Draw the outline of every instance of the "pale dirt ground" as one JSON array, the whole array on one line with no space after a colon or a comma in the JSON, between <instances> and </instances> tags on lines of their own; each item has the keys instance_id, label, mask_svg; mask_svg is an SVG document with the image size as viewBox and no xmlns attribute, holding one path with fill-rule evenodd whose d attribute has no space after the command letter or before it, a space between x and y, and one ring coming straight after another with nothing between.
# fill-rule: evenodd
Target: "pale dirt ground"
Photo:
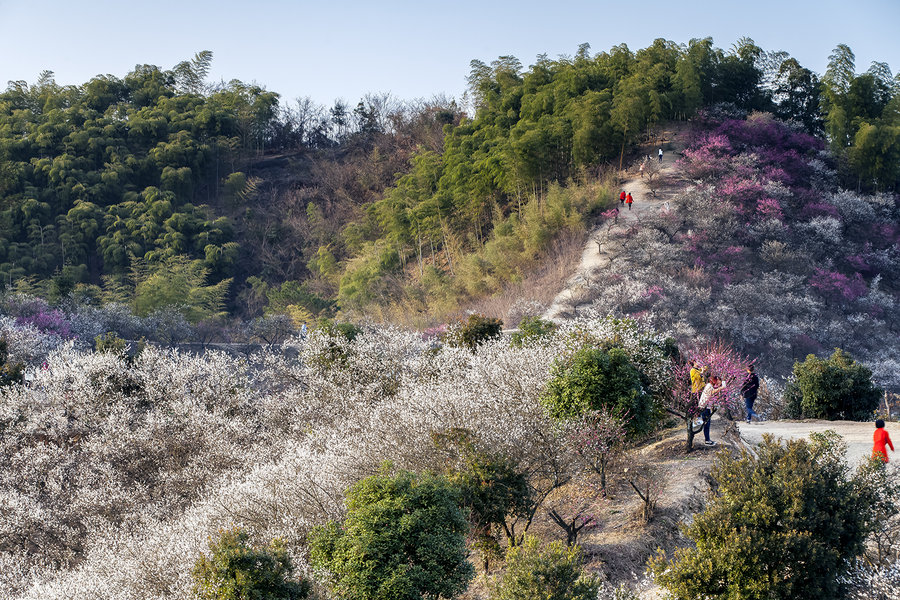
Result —
<instances>
[{"instance_id":1,"label":"pale dirt ground","mask_svg":"<svg viewBox=\"0 0 900 600\"><path fill-rule=\"evenodd\" d=\"M763 435L767 433L779 438L790 439L809 439L809 434L832 430L842 436L848 445L847 454L848 463L852 466L870 457L873 447L874 421L867 422L804 420L802 421L768 421L747 423L741 422L739 426L742 439L752 444L758 444L762 439ZM900 451L900 423L887 422L885 427L896 447ZM893 461L900 460L900 457L888 449L889 459Z\"/></svg>"}]
</instances>

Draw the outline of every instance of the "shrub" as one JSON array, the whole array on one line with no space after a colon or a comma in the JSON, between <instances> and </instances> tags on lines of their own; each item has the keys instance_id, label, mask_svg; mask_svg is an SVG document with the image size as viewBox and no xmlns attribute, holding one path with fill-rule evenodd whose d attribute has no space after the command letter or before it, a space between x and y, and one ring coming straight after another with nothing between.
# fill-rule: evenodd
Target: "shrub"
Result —
<instances>
[{"instance_id":1,"label":"shrub","mask_svg":"<svg viewBox=\"0 0 900 600\"><path fill-rule=\"evenodd\" d=\"M518 331L511 336L511 341L512 345L519 347L528 342L552 334L558 327L555 323L541 319L540 317L535 316L533 317L525 317L519 324Z\"/></svg>"},{"instance_id":2,"label":"shrub","mask_svg":"<svg viewBox=\"0 0 900 600\"><path fill-rule=\"evenodd\" d=\"M843 458L843 444L833 431L811 436L813 441L793 440L783 444L767 435L758 447L756 456L744 452L738 457L723 452L719 454L711 476L718 485L717 495L684 531L695 546L677 550L670 561L661 554L650 562L657 582L668 590L676 600L693 600L697 598L801 598L836 599L844 597L844 578L854 559L864 551L866 536L873 526L877 499L864 469L850 476Z\"/></svg>"},{"instance_id":3,"label":"shrub","mask_svg":"<svg viewBox=\"0 0 900 600\"><path fill-rule=\"evenodd\" d=\"M22 383L24 379L24 364L20 362L9 362L8 341L4 338L0 338L0 386L8 386L17 383Z\"/></svg>"},{"instance_id":4,"label":"shrub","mask_svg":"<svg viewBox=\"0 0 900 600\"><path fill-rule=\"evenodd\" d=\"M878 405L882 391L873 385L871 370L853 360L851 356L840 349L836 349L830 358L823 360L811 354L803 363L795 363L793 369L794 378L786 391L789 408L796 414L796 400L799 395L801 416L808 418L862 420L870 419Z\"/></svg>"},{"instance_id":5,"label":"shrub","mask_svg":"<svg viewBox=\"0 0 900 600\"><path fill-rule=\"evenodd\" d=\"M352 342L362 333L362 328L353 324L344 322L337 322L324 318L318 321L317 327L324 332L333 337L340 335L344 337L347 341Z\"/></svg>"},{"instance_id":6,"label":"shrub","mask_svg":"<svg viewBox=\"0 0 900 600\"><path fill-rule=\"evenodd\" d=\"M512 461L502 456L489 453L478 448L471 433L465 430L452 430L445 434L433 434L437 447L450 446L457 455L455 464L449 470L448 479L460 489L462 506L468 509L470 526L477 547L482 554L484 569L488 571L489 559L497 555L499 548L495 529L502 528L510 542L514 543L513 530L506 524L507 517L527 517L533 514L535 508L526 474L518 470Z\"/></svg>"},{"instance_id":7,"label":"shrub","mask_svg":"<svg viewBox=\"0 0 900 600\"><path fill-rule=\"evenodd\" d=\"M419 475L404 471L392 476L383 470L380 474L361 480L347 492L347 516L342 523L333 522L314 528L309 537L311 562L315 567L326 569L333 577L330 587L336 595L346 600L389 600L445 597L450 598L463 591L472 577L473 569L466 559L465 536L468 528L458 488L443 477L430 474Z\"/></svg>"},{"instance_id":8,"label":"shrub","mask_svg":"<svg viewBox=\"0 0 900 600\"><path fill-rule=\"evenodd\" d=\"M473 351L481 344L486 341L500 336L502 329L502 320L477 314L471 314L467 321L460 321L447 335L446 340L449 345L457 347L466 347Z\"/></svg>"},{"instance_id":9,"label":"shrub","mask_svg":"<svg viewBox=\"0 0 900 600\"><path fill-rule=\"evenodd\" d=\"M605 408L610 409L621 415L627 414L630 418L626 426L630 434L644 432L650 427L653 413L652 397L645 391L641 373L630 361L627 354L621 348L613 347L606 351L596 348L582 348L567 360L557 362L552 371L552 377L541 400L553 418L560 420L578 419L587 411Z\"/></svg>"},{"instance_id":10,"label":"shrub","mask_svg":"<svg viewBox=\"0 0 900 600\"><path fill-rule=\"evenodd\" d=\"M580 549L576 546L568 547L558 541L542 547L536 537L527 537L520 546L511 547L508 552L506 570L492 591L491 600L593 600L597 598L601 584L595 576L587 575L583 569Z\"/></svg>"},{"instance_id":11,"label":"shrub","mask_svg":"<svg viewBox=\"0 0 900 600\"><path fill-rule=\"evenodd\" d=\"M308 581L289 581L293 568L285 549L280 541L275 540L265 547L260 548L249 546L247 532L237 529L223 531L218 541L210 541L211 556L201 555L193 568L194 592L202 600L246 600L250 599L289 600L308 598L311 586Z\"/></svg>"},{"instance_id":12,"label":"shrub","mask_svg":"<svg viewBox=\"0 0 900 600\"><path fill-rule=\"evenodd\" d=\"M95 337L95 352L105 352L117 354L121 354L125 353L127 345L125 340L121 338L114 332L109 331L103 335L99 335Z\"/></svg>"}]
</instances>

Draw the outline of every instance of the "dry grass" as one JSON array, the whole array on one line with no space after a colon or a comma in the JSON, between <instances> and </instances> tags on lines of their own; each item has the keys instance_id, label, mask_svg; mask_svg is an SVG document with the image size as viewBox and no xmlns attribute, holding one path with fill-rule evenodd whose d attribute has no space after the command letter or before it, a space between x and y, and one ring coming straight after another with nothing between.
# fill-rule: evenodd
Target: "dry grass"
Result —
<instances>
[{"instance_id":1,"label":"dry grass","mask_svg":"<svg viewBox=\"0 0 900 600\"><path fill-rule=\"evenodd\" d=\"M524 276L522 281L508 286L501 292L492 296L474 300L461 307L460 314L472 312L503 320L505 327L516 327L523 316L539 315L542 311L539 307L545 308L550 305L558 292L565 287L566 283L578 266L587 238L587 232L570 232L555 239L545 256L536 263L534 269ZM529 305L534 308L528 310Z\"/></svg>"}]
</instances>

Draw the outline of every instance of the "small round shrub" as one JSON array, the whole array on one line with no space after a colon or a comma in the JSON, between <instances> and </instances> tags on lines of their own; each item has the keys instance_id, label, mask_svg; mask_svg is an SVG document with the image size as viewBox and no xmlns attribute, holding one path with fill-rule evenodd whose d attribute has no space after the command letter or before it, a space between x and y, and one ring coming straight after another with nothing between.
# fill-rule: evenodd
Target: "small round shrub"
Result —
<instances>
[{"instance_id":1,"label":"small round shrub","mask_svg":"<svg viewBox=\"0 0 900 600\"><path fill-rule=\"evenodd\" d=\"M210 556L201 555L193 568L194 592L202 600L243 600L254 599L279 600L298 600L309 597L311 587L308 581L291 581L293 568L283 544L276 539L264 547L254 547L249 544L247 532L239 529L223 531L219 539L210 543Z\"/></svg>"},{"instance_id":2,"label":"small round shrub","mask_svg":"<svg viewBox=\"0 0 900 600\"><path fill-rule=\"evenodd\" d=\"M606 408L626 417L628 434L642 433L650 428L654 410L652 397L646 390L641 373L630 361L625 351L617 347L613 347L606 351L598 348L582 348L566 361L559 362L552 368L552 377L541 400L553 418L560 420L570 420L579 418L588 411Z\"/></svg>"},{"instance_id":3,"label":"small round shrub","mask_svg":"<svg viewBox=\"0 0 900 600\"><path fill-rule=\"evenodd\" d=\"M467 321L462 321L449 332L445 339L449 345L457 347L466 347L473 351L481 344L488 340L501 336L502 323L500 319L492 318L477 314L471 314Z\"/></svg>"},{"instance_id":4,"label":"small round shrub","mask_svg":"<svg viewBox=\"0 0 900 600\"><path fill-rule=\"evenodd\" d=\"M431 598L452 598L465 590L473 574L465 542L468 526L459 488L442 476L403 471L391 476L384 468L381 474L366 478L351 487L347 494L347 517L342 523L333 522L314 528L309 536L310 560L315 567L327 570L331 575L332 593L345 600L385 600Z\"/></svg>"},{"instance_id":5,"label":"small round shrub","mask_svg":"<svg viewBox=\"0 0 900 600\"><path fill-rule=\"evenodd\" d=\"M512 547L508 550L506 569L494 588L490 596L490 600L593 600L597 598L601 585L596 576L586 574L583 569L580 549L576 546L568 547L558 540L542 547L538 539L532 536L527 536L521 545Z\"/></svg>"},{"instance_id":6,"label":"small round shrub","mask_svg":"<svg viewBox=\"0 0 900 600\"><path fill-rule=\"evenodd\" d=\"M822 360L810 354L803 363L795 363L793 369L794 379L789 387L788 406L796 415L796 399L799 394L801 416L806 418L829 419L868 420L873 416L883 392L873 384L871 370L855 361L849 354L839 348L828 359Z\"/></svg>"},{"instance_id":7,"label":"small round shrub","mask_svg":"<svg viewBox=\"0 0 900 600\"><path fill-rule=\"evenodd\" d=\"M554 323L535 316L533 317L525 317L521 322L518 328L519 330L511 336L511 343L513 346L520 347L526 343L552 334L559 327Z\"/></svg>"},{"instance_id":8,"label":"small round shrub","mask_svg":"<svg viewBox=\"0 0 900 600\"><path fill-rule=\"evenodd\" d=\"M95 337L95 348L96 352L101 352L117 354L124 354L127 348L126 341L118 336L116 332L111 331Z\"/></svg>"},{"instance_id":9,"label":"small round shrub","mask_svg":"<svg viewBox=\"0 0 900 600\"><path fill-rule=\"evenodd\" d=\"M322 330L329 335L334 337L341 334L347 341L352 342L362 333L362 328L351 323L341 322L337 322L324 318L318 321L317 328Z\"/></svg>"}]
</instances>

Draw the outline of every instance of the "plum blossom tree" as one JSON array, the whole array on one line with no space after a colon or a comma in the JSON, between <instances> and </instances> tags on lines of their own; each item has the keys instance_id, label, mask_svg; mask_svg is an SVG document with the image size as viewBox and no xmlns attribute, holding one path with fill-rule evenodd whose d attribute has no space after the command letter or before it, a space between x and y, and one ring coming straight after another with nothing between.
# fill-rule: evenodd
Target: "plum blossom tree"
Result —
<instances>
[{"instance_id":1,"label":"plum blossom tree","mask_svg":"<svg viewBox=\"0 0 900 600\"><path fill-rule=\"evenodd\" d=\"M698 406L699 394L692 391L690 372L692 362L707 368L710 375L717 375L725 385L724 392L715 395L710 403L710 407L714 410L719 409L727 411L737 408L740 384L750 361L722 342L714 342L685 352L682 360L673 363L672 385L666 407L666 411L681 419L686 429L686 448L689 453L693 448L693 439L703 426L695 423L701 412Z\"/></svg>"}]
</instances>

